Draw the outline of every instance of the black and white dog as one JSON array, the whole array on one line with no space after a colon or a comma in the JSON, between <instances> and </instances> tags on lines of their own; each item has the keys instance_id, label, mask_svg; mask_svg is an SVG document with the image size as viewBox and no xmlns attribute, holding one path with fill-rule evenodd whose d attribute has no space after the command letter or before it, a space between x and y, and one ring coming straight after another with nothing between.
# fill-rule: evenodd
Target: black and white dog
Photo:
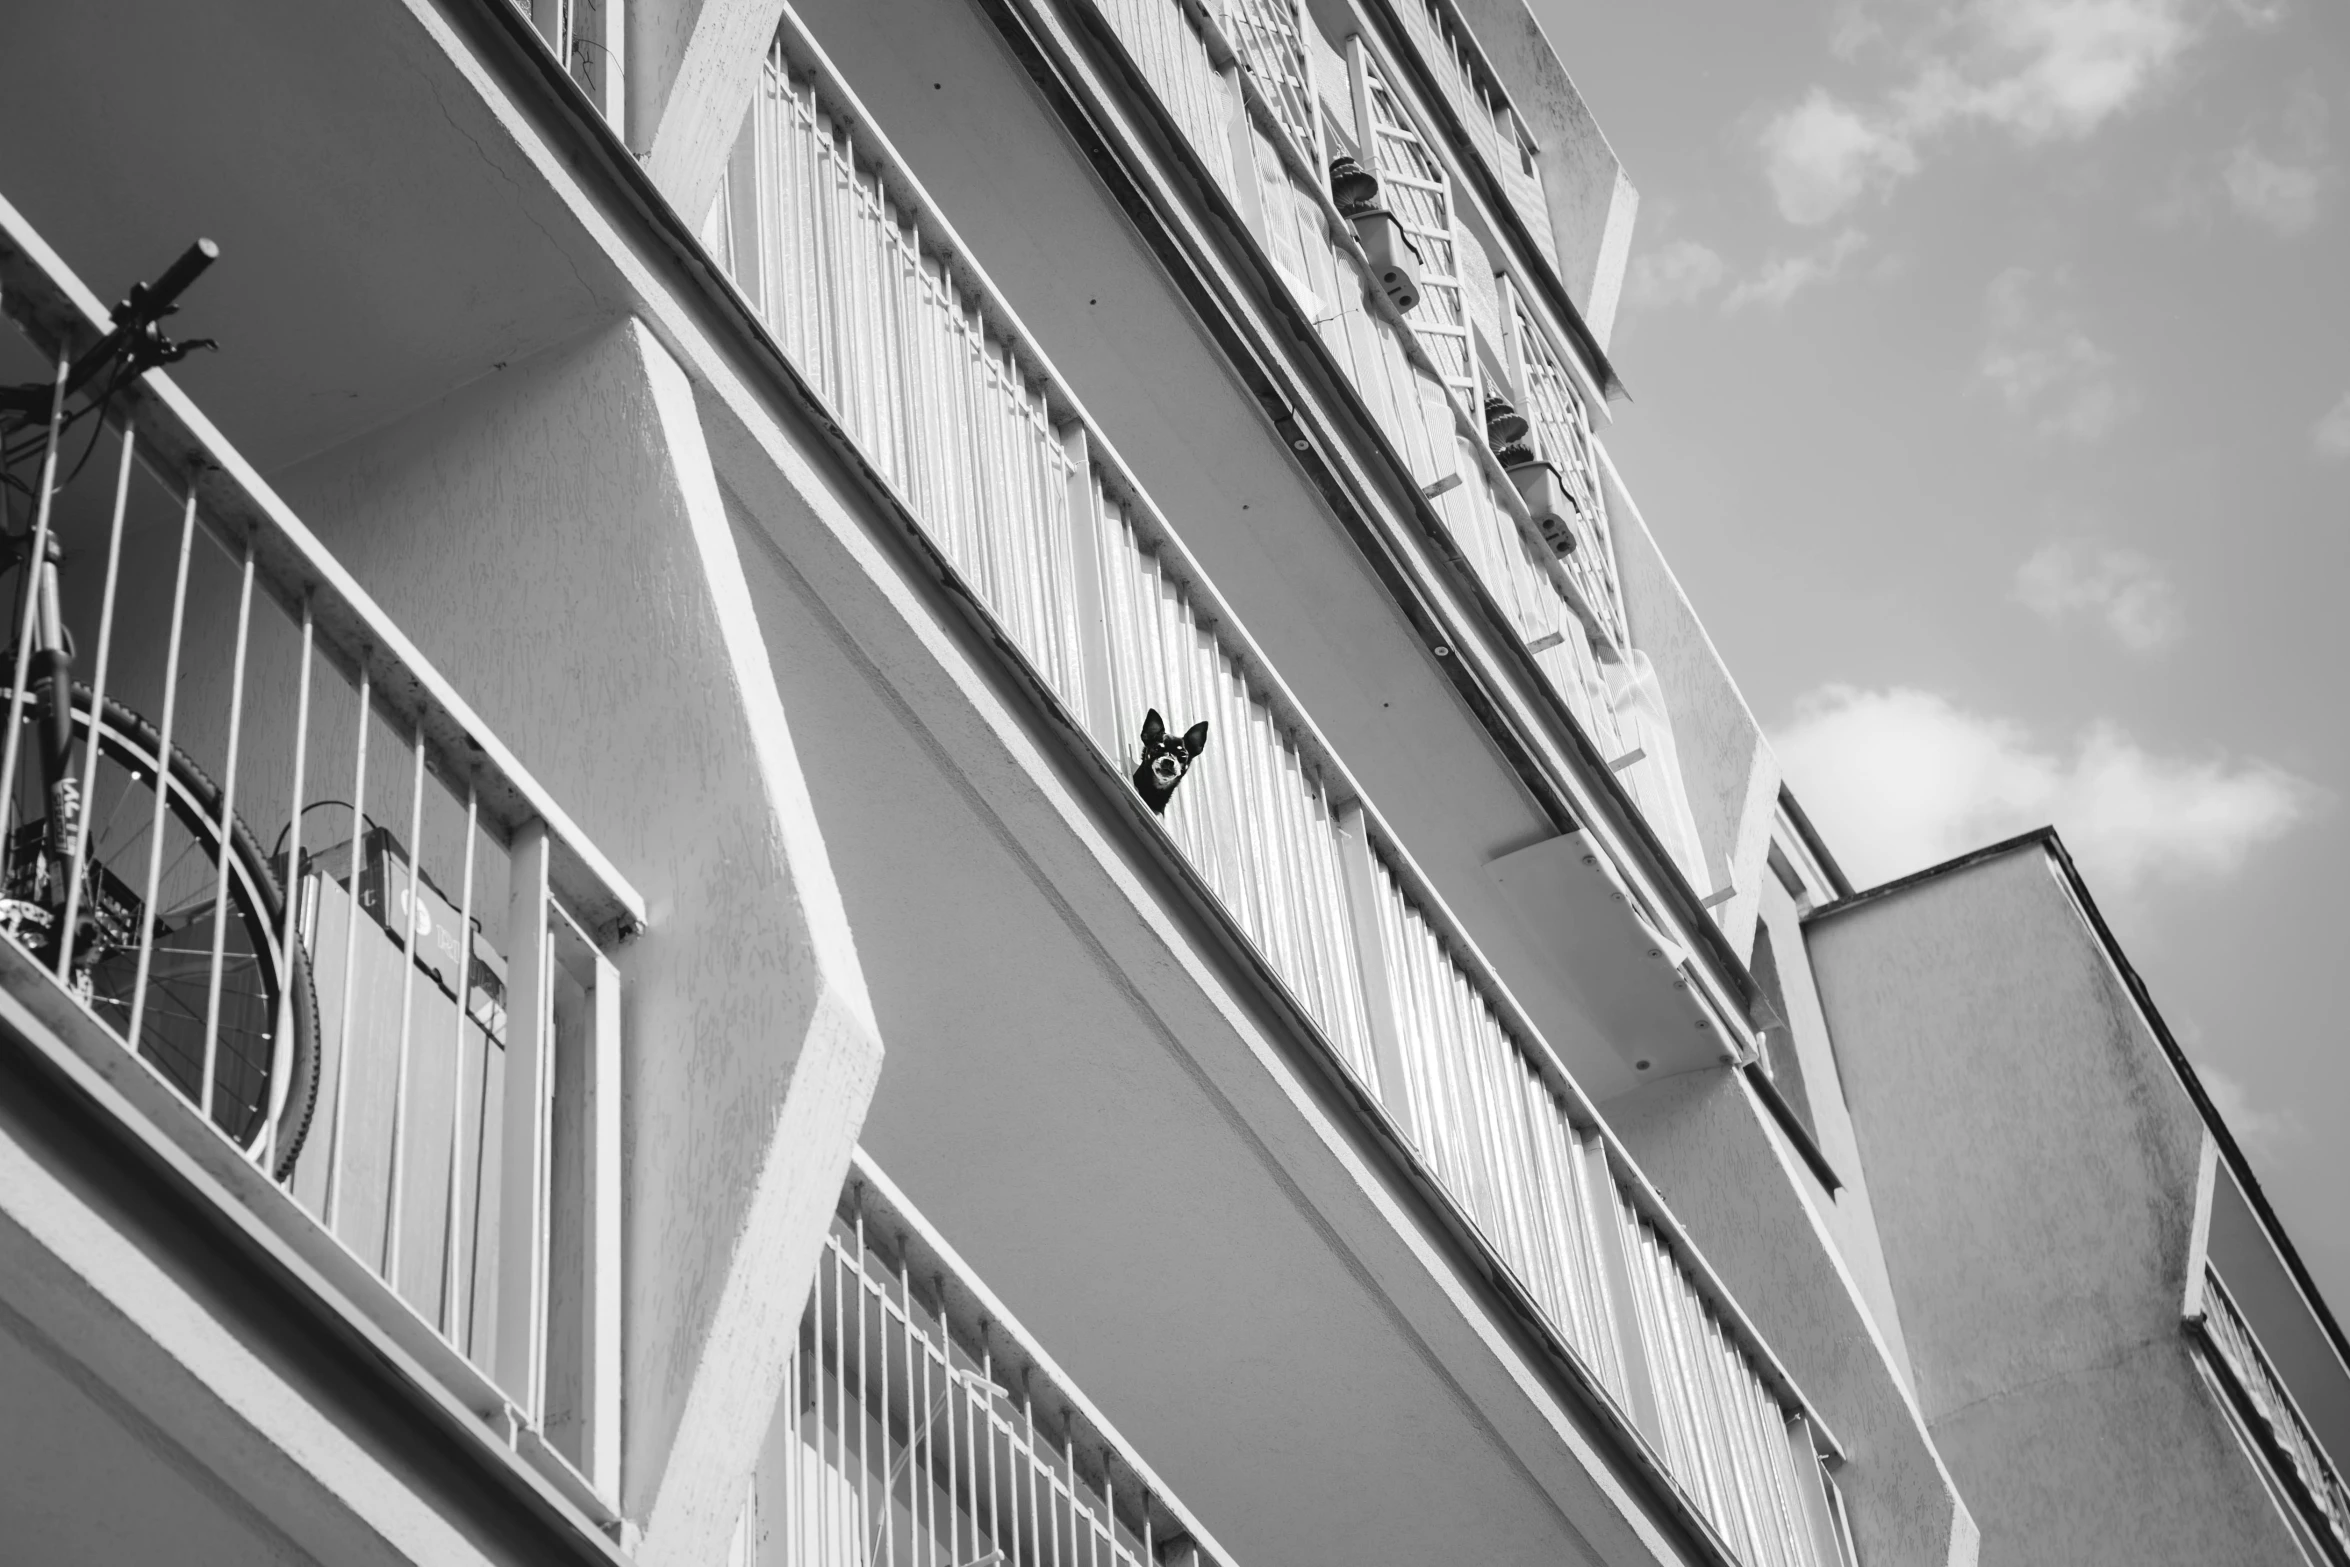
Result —
<instances>
[{"instance_id":1,"label":"black and white dog","mask_svg":"<svg viewBox=\"0 0 2350 1567\"><path fill-rule=\"evenodd\" d=\"M1206 746L1209 726L1204 720L1195 724L1180 737L1170 736L1159 712L1155 708L1148 711L1141 730L1141 760L1131 776L1135 789L1155 815L1162 815L1174 791Z\"/></svg>"}]
</instances>

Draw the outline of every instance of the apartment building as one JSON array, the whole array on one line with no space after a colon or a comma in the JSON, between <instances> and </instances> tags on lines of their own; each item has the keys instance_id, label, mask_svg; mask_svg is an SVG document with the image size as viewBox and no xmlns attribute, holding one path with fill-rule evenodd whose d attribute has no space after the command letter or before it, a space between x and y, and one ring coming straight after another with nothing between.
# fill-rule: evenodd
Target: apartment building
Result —
<instances>
[{"instance_id":1,"label":"apartment building","mask_svg":"<svg viewBox=\"0 0 2350 1567\"><path fill-rule=\"evenodd\" d=\"M12 803L0 911L0 1520L10 1561L630 1562L772 1567L1191 1567L1435 1560L1794 1567L2050 1560L2345 1560L2343 1338L2117 949L2052 841L1857 895L1813 831L1607 453L1610 329L1635 217L1631 183L1521 0L353 0L89 1L13 21L0 217L14 640L0 790ZM2051 1260L2037 1220L2124 1184L2150 1215L2140 1231ZM2114 1403L2056 1406L2044 1384L2126 1344L2145 1362ZM1951 1180L1968 1148L2042 1146L2005 1187ZM2061 1073L2079 1102L2025 1106L2032 1073Z\"/></svg>"}]
</instances>

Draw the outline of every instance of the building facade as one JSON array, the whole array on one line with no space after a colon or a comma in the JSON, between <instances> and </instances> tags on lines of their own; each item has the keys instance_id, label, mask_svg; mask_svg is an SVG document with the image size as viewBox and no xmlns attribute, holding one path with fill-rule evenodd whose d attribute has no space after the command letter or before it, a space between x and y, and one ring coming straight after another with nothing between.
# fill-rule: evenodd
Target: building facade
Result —
<instances>
[{"instance_id":1,"label":"building facade","mask_svg":"<svg viewBox=\"0 0 2350 1567\"><path fill-rule=\"evenodd\" d=\"M1637 204L1624 172L1522 0L375 0L90 1L14 21L0 231L12 620L0 929L0 1555L11 1561L627 1562L772 1567L1207 1567L1445 1559L1791 1567L1994 1561L2350 1561L2345 1341L2052 837L1857 894L1821 844L1608 455L1611 326Z\"/></svg>"}]
</instances>

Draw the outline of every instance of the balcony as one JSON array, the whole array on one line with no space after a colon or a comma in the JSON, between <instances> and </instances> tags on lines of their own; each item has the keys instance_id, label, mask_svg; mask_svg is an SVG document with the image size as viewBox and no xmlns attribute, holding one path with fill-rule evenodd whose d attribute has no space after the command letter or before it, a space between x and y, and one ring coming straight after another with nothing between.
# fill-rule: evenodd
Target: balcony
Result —
<instances>
[{"instance_id":1,"label":"balcony","mask_svg":"<svg viewBox=\"0 0 2350 1567\"><path fill-rule=\"evenodd\" d=\"M614 1523L619 1467L621 983L611 953L644 927L643 900L199 410L160 370L75 381L75 362L109 331L110 312L15 211L0 201L0 298L13 325L0 378L25 385L7 447L17 611L0 794L9 801L0 972L25 1048L205 1188L315 1292L314 1308L361 1336L440 1406L464 1409L581 1520ZM51 672L61 641L77 688L60 746Z\"/></svg>"},{"instance_id":2,"label":"balcony","mask_svg":"<svg viewBox=\"0 0 2350 1567\"><path fill-rule=\"evenodd\" d=\"M1171 874L1215 916L1441 1214L1549 1343L1558 1364L1724 1559L1753 1563L1840 1561L1831 1439L1527 1018L1504 990L1382 818L1160 514L794 18L787 14L730 170L703 230L706 247L960 604L1076 746L1072 754L1149 823L1126 781L1150 710L1180 729L1204 718L1210 739L1149 833ZM1453 427L1449 452L1488 484L1487 456ZM1591 868L1599 910L1621 930L1635 929Z\"/></svg>"},{"instance_id":3,"label":"balcony","mask_svg":"<svg viewBox=\"0 0 2350 1567\"><path fill-rule=\"evenodd\" d=\"M2350 1489L2215 1268L2206 1267L2201 1284L2201 1313L2192 1322L2243 1423L2331 1560L2350 1560Z\"/></svg>"},{"instance_id":4,"label":"balcony","mask_svg":"<svg viewBox=\"0 0 2350 1567\"><path fill-rule=\"evenodd\" d=\"M625 137L628 21L626 0L509 0L515 10L529 22L563 75L583 93L597 112Z\"/></svg>"}]
</instances>

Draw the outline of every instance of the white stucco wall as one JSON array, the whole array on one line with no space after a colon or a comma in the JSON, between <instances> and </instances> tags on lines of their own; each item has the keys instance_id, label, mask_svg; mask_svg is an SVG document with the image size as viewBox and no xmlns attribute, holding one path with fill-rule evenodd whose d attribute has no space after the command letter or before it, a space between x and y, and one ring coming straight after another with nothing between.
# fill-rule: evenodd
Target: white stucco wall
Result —
<instances>
[{"instance_id":1,"label":"white stucco wall","mask_svg":"<svg viewBox=\"0 0 2350 1567\"><path fill-rule=\"evenodd\" d=\"M2180 1317L2204 1125L2045 850L2038 840L1815 919L1807 927L1823 1005L1840 1062L1922 1406L1937 1444L1983 1527L1985 1564L2297 1564L2289 1532L2196 1368Z\"/></svg>"}]
</instances>

